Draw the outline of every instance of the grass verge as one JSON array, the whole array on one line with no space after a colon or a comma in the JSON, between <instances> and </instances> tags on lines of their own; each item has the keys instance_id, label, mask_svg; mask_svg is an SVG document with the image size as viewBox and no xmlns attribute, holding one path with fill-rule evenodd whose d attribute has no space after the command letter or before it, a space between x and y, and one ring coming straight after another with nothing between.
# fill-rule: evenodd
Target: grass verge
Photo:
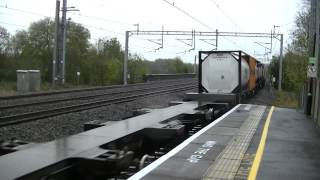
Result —
<instances>
[{"instance_id":1,"label":"grass verge","mask_svg":"<svg viewBox=\"0 0 320 180\"><path fill-rule=\"evenodd\" d=\"M0 81L0 96L5 96L12 95L16 94L16 84L17 83L13 82Z\"/></svg>"},{"instance_id":2,"label":"grass verge","mask_svg":"<svg viewBox=\"0 0 320 180\"><path fill-rule=\"evenodd\" d=\"M297 108L298 102L298 97L296 93L294 92L280 91L282 92L277 91L276 94L276 100L272 103L274 106L288 108Z\"/></svg>"}]
</instances>

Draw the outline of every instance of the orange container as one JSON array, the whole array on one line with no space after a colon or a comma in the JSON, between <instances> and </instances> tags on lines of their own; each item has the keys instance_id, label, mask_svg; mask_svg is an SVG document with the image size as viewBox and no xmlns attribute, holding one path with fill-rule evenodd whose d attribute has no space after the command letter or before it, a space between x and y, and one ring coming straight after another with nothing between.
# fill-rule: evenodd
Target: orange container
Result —
<instances>
[{"instance_id":1,"label":"orange container","mask_svg":"<svg viewBox=\"0 0 320 180\"><path fill-rule=\"evenodd\" d=\"M249 86L248 84L249 90L254 90L256 86L256 72L257 64L256 59L250 56L249 58L249 62L248 62L250 71L249 82Z\"/></svg>"}]
</instances>

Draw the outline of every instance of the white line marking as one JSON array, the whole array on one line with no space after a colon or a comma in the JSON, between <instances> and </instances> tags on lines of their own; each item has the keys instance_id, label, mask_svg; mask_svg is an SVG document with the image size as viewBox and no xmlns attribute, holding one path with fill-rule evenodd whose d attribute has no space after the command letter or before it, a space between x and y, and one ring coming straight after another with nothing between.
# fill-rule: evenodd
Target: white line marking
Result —
<instances>
[{"instance_id":1,"label":"white line marking","mask_svg":"<svg viewBox=\"0 0 320 180\"><path fill-rule=\"evenodd\" d=\"M185 147L202 134L208 130L222 120L227 116L237 109L241 104L236 105L234 108L227 112L223 115L210 124L203 128L195 134L187 139L179 145L170 151L165 155L164 155L149 165L138 172L134 175L129 178L128 180L135 180L140 179L142 178L153 170L167 160L173 156Z\"/></svg>"}]
</instances>

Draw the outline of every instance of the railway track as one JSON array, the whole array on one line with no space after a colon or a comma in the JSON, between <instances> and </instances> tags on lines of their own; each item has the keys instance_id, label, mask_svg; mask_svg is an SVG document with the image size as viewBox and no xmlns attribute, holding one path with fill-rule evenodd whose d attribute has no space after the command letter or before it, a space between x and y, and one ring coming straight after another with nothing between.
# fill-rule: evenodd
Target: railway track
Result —
<instances>
[{"instance_id":1,"label":"railway track","mask_svg":"<svg viewBox=\"0 0 320 180\"><path fill-rule=\"evenodd\" d=\"M59 107L45 110L41 110L37 111L4 116L0 117L0 127L20 123L51 117L63 114L91 109L109 105L123 103L132 101L142 97L148 96L152 96L171 93L181 91L192 89L196 87L193 83L182 83L176 84L166 86L164 90L155 90L161 88L157 86L150 88L142 88L129 91L118 92L117 94L123 94L128 93L125 95L105 100L97 100L78 104ZM87 99L94 96L96 97L105 96L103 95L89 95L89 97L79 97L74 99L82 98ZM29 106L34 105L39 105L39 102L33 104L29 102ZM60 99L55 101L64 102ZM26 106L26 104L19 106L21 107ZM130 93L135 93L134 95L130 95ZM115 95L116 93L110 94ZM171 89L166 89L169 87Z\"/></svg>"},{"instance_id":2,"label":"railway track","mask_svg":"<svg viewBox=\"0 0 320 180\"><path fill-rule=\"evenodd\" d=\"M33 102L35 106L51 102L56 102L62 101L66 101L69 97L72 101L78 97L80 99L85 99L84 96L90 98L89 94L93 97L93 95L98 95L94 97L98 97L100 95L106 95L109 91L109 93L113 91L119 92L121 91L139 88L145 87L160 86L164 86L172 84L176 84L180 82L185 84L185 80L169 80L165 81L151 82L145 83L141 83L125 85L118 85L101 87L93 88L85 88L73 90L68 90L49 92L42 93L26 94L21 95L11 96L0 97L0 110L10 109L15 107L32 105ZM195 81L195 79L190 79L187 81Z\"/></svg>"},{"instance_id":3,"label":"railway track","mask_svg":"<svg viewBox=\"0 0 320 180\"><path fill-rule=\"evenodd\" d=\"M144 87L144 86L134 89L120 89L119 91L111 92L104 92L96 94L90 94L82 96L72 97L66 97L55 99L51 99L44 101L33 102L29 102L17 104L8 105L4 106L0 106L0 110L4 110L16 108L24 108L30 106L39 106L48 104L52 104L62 102L72 101L81 100L88 100L105 96L110 96L122 94L127 93L135 93L140 91L153 90L157 90L158 88L171 87L182 85L191 84L191 83L187 82L189 83L182 82L184 83L178 83L166 85L165 86L161 84L159 85L155 85L151 87Z\"/></svg>"},{"instance_id":4,"label":"railway track","mask_svg":"<svg viewBox=\"0 0 320 180\"><path fill-rule=\"evenodd\" d=\"M0 100L2 101L9 100L9 101L14 100L18 100L26 98L31 98L47 96L52 96L68 94L80 93L85 92L83 93L90 92L104 90L113 90L113 89L137 87L148 85L159 84L164 84L168 83L181 81L185 81L187 79L177 79L173 80L164 80L154 81L139 83L123 85L117 85L105 86L95 87L81 88L75 89L59 90L55 90L47 92L43 92L31 93L14 95L6 96L0 96ZM190 78L194 80L196 79L192 78Z\"/></svg>"}]
</instances>

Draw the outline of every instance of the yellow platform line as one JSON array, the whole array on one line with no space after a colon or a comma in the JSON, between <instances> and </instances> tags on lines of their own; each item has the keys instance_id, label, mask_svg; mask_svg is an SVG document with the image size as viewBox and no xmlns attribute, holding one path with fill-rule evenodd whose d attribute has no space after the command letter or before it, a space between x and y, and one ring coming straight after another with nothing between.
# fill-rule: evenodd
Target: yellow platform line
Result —
<instances>
[{"instance_id":1,"label":"yellow platform line","mask_svg":"<svg viewBox=\"0 0 320 180\"><path fill-rule=\"evenodd\" d=\"M274 111L274 106L272 106L267 117L262 134L260 142L257 150L256 155L254 159L253 164L250 171L248 178L248 180L254 180L256 179L259 168L262 158L265 146L265 144L267 136L270 123L273 111Z\"/></svg>"}]
</instances>

